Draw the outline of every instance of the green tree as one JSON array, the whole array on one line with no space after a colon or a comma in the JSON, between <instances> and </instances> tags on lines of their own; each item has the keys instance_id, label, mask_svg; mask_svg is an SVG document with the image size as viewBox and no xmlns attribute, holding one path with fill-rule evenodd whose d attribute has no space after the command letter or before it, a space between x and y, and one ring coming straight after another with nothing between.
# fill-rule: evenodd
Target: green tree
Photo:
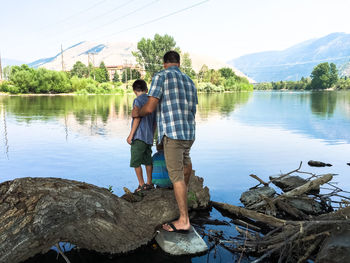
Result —
<instances>
[{"instance_id":1,"label":"green tree","mask_svg":"<svg viewBox=\"0 0 350 263\"><path fill-rule=\"evenodd\" d=\"M145 77L144 75L144 80L148 83L150 83L152 79L152 78L149 72L146 72Z\"/></svg>"},{"instance_id":2,"label":"green tree","mask_svg":"<svg viewBox=\"0 0 350 263\"><path fill-rule=\"evenodd\" d=\"M72 90L70 81L67 75L67 73L63 72L48 70L44 68L39 68L39 69L35 71L35 77L37 84L37 86L35 90L35 93L60 93L69 92Z\"/></svg>"},{"instance_id":3,"label":"green tree","mask_svg":"<svg viewBox=\"0 0 350 263\"><path fill-rule=\"evenodd\" d=\"M209 75L208 73L209 82L210 82L215 85L217 86L222 84L224 79L222 77L219 71L213 70L215 69L211 69L208 71Z\"/></svg>"},{"instance_id":4,"label":"green tree","mask_svg":"<svg viewBox=\"0 0 350 263\"><path fill-rule=\"evenodd\" d=\"M126 83L129 79L130 81L130 68L125 68L122 73L121 81L124 83Z\"/></svg>"},{"instance_id":5,"label":"green tree","mask_svg":"<svg viewBox=\"0 0 350 263\"><path fill-rule=\"evenodd\" d=\"M88 77L94 78L93 77L93 75L92 75L94 67L92 63L90 62L88 66Z\"/></svg>"},{"instance_id":6,"label":"green tree","mask_svg":"<svg viewBox=\"0 0 350 263\"><path fill-rule=\"evenodd\" d=\"M140 79L141 77L141 73L136 69L132 69L131 73L132 79Z\"/></svg>"},{"instance_id":7,"label":"green tree","mask_svg":"<svg viewBox=\"0 0 350 263\"><path fill-rule=\"evenodd\" d=\"M11 70L11 66L7 66L3 68L3 78L6 80L8 80L10 76Z\"/></svg>"},{"instance_id":8,"label":"green tree","mask_svg":"<svg viewBox=\"0 0 350 263\"><path fill-rule=\"evenodd\" d=\"M206 81L204 79L207 74L207 73L209 70L207 65L203 65L200 70L198 74L198 78L200 82Z\"/></svg>"},{"instance_id":9,"label":"green tree","mask_svg":"<svg viewBox=\"0 0 350 263\"><path fill-rule=\"evenodd\" d=\"M338 75L338 71L335 64L334 63L330 63L330 86L332 86L336 84L339 78Z\"/></svg>"},{"instance_id":10,"label":"green tree","mask_svg":"<svg viewBox=\"0 0 350 263\"><path fill-rule=\"evenodd\" d=\"M13 66L12 65L10 74L9 79L15 86L19 88L21 94L22 93L35 93L35 91L38 85L38 83L35 76L36 75L35 70L36 69L30 68L28 67L30 66L23 64L25 65L19 66Z\"/></svg>"},{"instance_id":11,"label":"green tree","mask_svg":"<svg viewBox=\"0 0 350 263\"><path fill-rule=\"evenodd\" d=\"M99 68L94 68L90 74L91 77L95 80L100 83L106 82L106 80L105 71L103 69Z\"/></svg>"},{"instance_id":12,"label":"green tree","mask_svg":"<svg viewBox=\"0 0 350 263\"><path fill-rule=\"evenodd\" d=\"M54 93L71 92L71 84L69 78L65 72L60 72L49 70L42 68L37 69L29 68L26 64L21 66L15 66L11 67L11 73L9 78L11 85L15 88L13 93Z\"/></svg>"},{"instance_id":13,"label":"green tree","mask_svg":"<svg viewBox=\"0 0 350 263\"><path fill-rule=\"evenodd\" d=\"M173 37L166 35L162 36L156 33L153 40L151 39L142 38L138 43L137 46L138 51L132 53L135 57L137 62L143 67L144 67L147 73L148 71L152 77L156 72L157 72L163 69L163 57L166 52L172 50L177 50L180 54L180 49L176 47L176 43Z\"/></svg>"},{"instance_id":14,"label":"green tree","mask_svg":"<svg viewBox=\"0 0 350 263\"><path fill-rule=\"evenodd\" d=\"M321 63L314 67L314 68L311 74L311 88L314 89L326 89L331 87L332 83L332 77L330 71L330 66L328 62L324 62L326 63Z\"/></svg>"},{"instance_id":15,"label":"green tree","mask_svg":"<svg viewBox=\"0 0 350 263\"><path fill-rule=\"evenodd\" d=\"M119 82L120 80L119 81L119 76L117 72L115 72L114 76L112 81L115 82Z\"/></svg>"},{"instance_id":16,"label":"green tree","mask_svg":"<svg viewBox=\"0 0 350 263\"><path fill-rule=\"evenodd\" d=\"M181 71L182 71L189 76L189 77L194 78L196 74L192 67L192 61L189 55L189 53L183 53L185 54L181 54L181 60L180 67Z\"/></svg>"},{"instance_id":17,"label":"green tree","mask_svg":"<svg viewBox=\"0 0 350 263\"><path fill-rule=\"evenodd\" d=\"M236 77L236 75L232 69L227 67L223 67L225 68L220 68L219 71L222 77L225 77L223 78L228 79L232 77Z\"/></svg>"},{"instance_id":18,"label":"green tree","mask_svg":"<svg viewBox=\"0 0 350 263\"><path fill-rule=\"evenodd\" d=\"M123 70L122 77L122 82L124 82L124 83L128 80L140 79L141 77L141 73L136 69L126 68Z\"/></svg>"},{"instance_id":19,"label":"green tree","mask_svg":"<svg viewBox=\"0 0 350 263\"><path fill-rule=\"evenodd\" d=\"M71 75L72 76L76 76L80 78L87 77L89 72L87 66L80 61L77 61L73 66L72 70L70 71Z\"/></svg>"},{"instance_id":20,"label":"green tree","mask_svg":"<svg viewBox=\"0 0 350 263\"><path fill-rule=\"evenodd\" d=\"M100 68L103 74L103 82L108 82L109 80L109 74L104 62L102 61L100 64L99 68Z\"/></svg>"}]
</instances>

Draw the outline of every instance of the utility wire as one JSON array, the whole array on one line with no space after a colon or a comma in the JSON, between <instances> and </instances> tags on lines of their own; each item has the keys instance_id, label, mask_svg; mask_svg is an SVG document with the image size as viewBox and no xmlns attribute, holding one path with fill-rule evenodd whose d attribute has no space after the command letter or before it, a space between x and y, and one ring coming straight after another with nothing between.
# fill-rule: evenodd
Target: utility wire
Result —
<instances>
[{"instance_id":1,"label":"utility wire","mask_svg":"<svg viewBox=\"0 0 350 263\"><path fill-rule=\"evenodd\" d=\"M90 22L98 19L117 10L121 9L126 6L137 0L127 0L126 2L110 10L109 11L94 17L88 20L88 22ZM80 36L85 34L96 29L100 28L101 27L97 27L93 29L88 29L88 30L82 33L78 32L76 33L80 35ZM71 27L65 30L64 29L64 33L71 32L69 31L73 31L78 28L75 26ZM86 21L83 22L86 23Z\"/></svg>"},{"instance_id":2,"label":"utility wire","mask_svg":"<svg viewBox=\"0 0 350 263\"><path fill-rule=\"evenodd\" d=\"M127 0L126 3L125 3L114 8L105 13L102 14L91 19L89 19L89 22L93 21L100 18L101 17L107 15L111 13L128 5L135 1L136 0Z\"/></svg>"},{"instance_id":3,"label":"utility wire","mask_svg":"<svg viewBox=\"0 0 350 263\"><path fill-rule=\"evenodd\" d=\"M170 13L151 20L145 22L131 27L125 29L111 34L106 35L105 37L108 37L116 35L120 33L128 31L145 25L153 23L160 20L188 10L205 3L211 1L209 0L205 0L178 10ZM107 0L102 0L93 6L88 9L90 9L97 5L102 3ZM92 40L90 41L97 41L101 38L97 38ZM149 4L149 5L156 1L156 0L154 1ZM85 11L89 10L87 9L83 10ZM132 11L135 12L139 10L137 10ZM157 0L157 1L161 1L159 0Z\"/></svg>"},{"instance_id":4,"label":"utility wire","mask_svg":"<svg viewBox=\"0 0 350 263\"><path fill-rule=\"evenodd\" d=\"M105 26L111 25L113 23L131 15L152 5L161 0L155 0L151 2L140 7L133 11L122 16L112 20L104 24L99 26L92 29L90 29L82 33L83 34L85 34L89 32L94 31Z\"/></svg>"},{"instance_id":5,"label":"utility wire","mask_svg":"<svg viewBox=\"0 0 350 263\"><path fill-rule=\"evenodd\" d=\"M128 28L122 30L112 34L105 35L103 38L113 36L118 34L124 32L149 24L174 15L185 11L191 9L195 7L203 4L210 1L211 0L205 0L194 4L178 10L162 16L145 22ZM102 38L100 37L98 38L93 39L90 41L98 41ZM148 4L149 5L161 0L154 0L154 1ZM135 12L140 11L138 10L142 8L139 8L135 10L131 12L131 13ZM128 14L127 15L131 14L130 13Z\"/></svg>"},{"instance_id":6,"label":"utility wire","mask_svg":"<svg viewBox=\"0 0 350 263\"><path fill-rule=\"evenodd\" d=\"M72 18L88 11L96 7L97 6L102 4L108 0L102 0L93 5L89 7L74 14L66 18L61 20L58 22L56 23L60 23L68 20Z\"/></svg>"},{"instance_id":7,"label":"utility wire","mask_svg":"<svg viewBox=\"0 0 350 263\"><path fill-rule=\"evenodd\" d=\"M203 4L206 2L211 1L209 0L205 0L192 5L181 9L170 13L154 19L148 21L131 27L125 29L103 37L108 37L116 35L136 28L149 24L153 23L160 20L174 15L185 11L191 9L195 7Z\"/></svg>"},{"instance_id":8,"label":"utility wire","mask_svg":"<svg viewBox=\"0 0 350 263\"><path fill-rule=\"evenodd\" d=\"M66 21L71 19L71 18L75 17L92 9L99 5L100 5L107 1L108 0L102 0L85 9L79 11L63 19L56 22L55 23L56 25L59 24L66 22ZM47 28L52 26L53 25L48 25L44 27L39 30L39 32Z\"/></svg>"}]
</instances>

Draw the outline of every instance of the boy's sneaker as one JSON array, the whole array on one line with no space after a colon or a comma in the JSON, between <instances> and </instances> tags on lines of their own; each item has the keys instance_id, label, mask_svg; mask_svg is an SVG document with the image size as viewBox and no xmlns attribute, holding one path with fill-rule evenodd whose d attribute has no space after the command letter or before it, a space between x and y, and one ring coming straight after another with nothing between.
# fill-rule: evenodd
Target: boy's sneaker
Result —
<instances>
[{"instance_id":1,"label":"boy's sneaker","mask_svg":"<svg viewBox=\"0 0 350 263\"><path fill-rule=\"evenodd\" d=\"M144 191L143 186L139 185L137 189L134 190L134 193L137 193L142 191L143 189Z\"/></svg>"},{"instance_id":2,"label":"boy's sneaker","mask_svg":"<svg viewBox=\"0 0 350 263\"><path fill-rule=\"evenodd\" d=\"M141 188L141 190L150 190L155 188L154 185L155 184L144 184Z\"/></svg>"}]
</instances>

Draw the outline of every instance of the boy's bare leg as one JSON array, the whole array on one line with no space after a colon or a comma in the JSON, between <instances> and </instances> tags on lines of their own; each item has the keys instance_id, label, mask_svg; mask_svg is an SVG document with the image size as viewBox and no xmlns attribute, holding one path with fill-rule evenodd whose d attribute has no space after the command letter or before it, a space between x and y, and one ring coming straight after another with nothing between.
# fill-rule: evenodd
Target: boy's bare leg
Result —
<instances>
[{"instance_id":1,"label":"boy's bare leg","mask_svg":"<svg viewBox=\"0 0 350 263\"><path fill-rule=\"evenodd\" d=\"M188 186L191 174L192 174L192 163L189 164L184 167L184 179L186 186Z\"/></svg>"},{"instance_id":2,"label":"boy's bare leg","mask_svg":"<svg viewBox=\"0 0 350 263\"><path fill-rule=\"evenodd\" d=\"M152 183L152 176L153 166L151 165L146 165L147 180L147 184L151 185Z\"/></svg>"},{"instance_id":3,"label":"boy's bare leg","mask_svg":"<svg viewBox=\"0 0 350 263\"><path fill-rule=\"evenodd\" d=\"M140 186L144 185L144 181L143 176L142 168L140 165L139 167L135 167L135 171L137 176L138 182L139 180L139 184Z\"/></svg>"},{"instance_id":4,"label":"boy's bare leg","mask_svg":"<svg viewBox=\"0 0 350 263\"><path fill-rule=\"evenodd\" d=\"M188 214L187 197L187 186L184 180L182 180L173 183L175 197L177 202L180 214L180 216L177 221L172 222L176 229L181 230L188 230L190 227L190 223ZM169 225L165 224L164 223L163 228L168 231L173 231L171 227Z\"/></svg>"}]
</instances>

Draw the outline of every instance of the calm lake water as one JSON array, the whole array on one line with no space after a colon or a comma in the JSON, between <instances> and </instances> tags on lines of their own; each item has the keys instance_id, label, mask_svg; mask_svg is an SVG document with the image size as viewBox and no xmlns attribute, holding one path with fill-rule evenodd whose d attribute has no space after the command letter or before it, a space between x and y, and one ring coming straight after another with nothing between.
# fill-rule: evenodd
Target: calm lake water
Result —
<instances>
[{"instance_id":1,"label":"calm lake water","mask_svg":"<svg viewBox=\"0 0 350 263\"><path fill-rule=\"evenodd\" d=\"M295 170L303 160L302 170L321 174L329 172L339 174L336 180L343 189L350 190L350 167L345 164L350 162L350 92L243 92L245 93L199 94L199 101L197 119L197 137L191 153L193 164L196 174L204 178L204 182L209 188L213 200L238 204L241 192L258 183L248 175L252 173L267 181L268 176ZM130 113L134 96L129 95L120 96L0 96L0 182L20 177L58 177L83 181L103 187L112 186L117 196L123 193L122 186L134 189L137 185L137 180L133 170L129 166L129 146L126 142L131 122ZM317 160L331 163L333 167L321 168L312 168L307 165L308 160ZM191 261L203 261L203 257Z\"/></svg>"}]
</instances>

